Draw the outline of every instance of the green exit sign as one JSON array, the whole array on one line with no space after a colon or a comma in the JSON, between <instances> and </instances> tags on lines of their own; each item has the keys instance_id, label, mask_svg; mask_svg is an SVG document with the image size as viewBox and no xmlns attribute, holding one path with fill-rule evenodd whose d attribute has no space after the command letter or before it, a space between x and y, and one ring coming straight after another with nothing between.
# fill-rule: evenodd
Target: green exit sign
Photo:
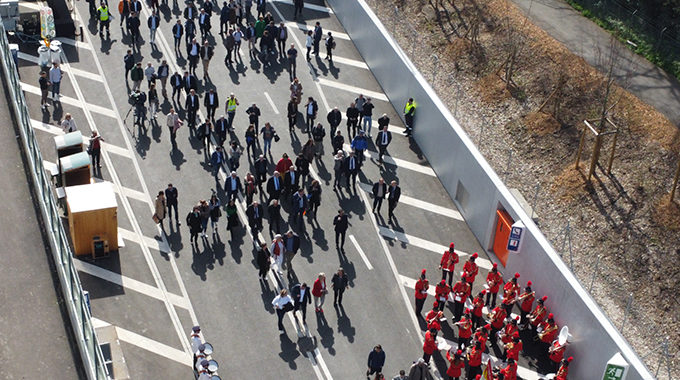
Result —
<instances>
[{"instance_id":1,"label":"green exit sign","mask_svg":"<svg viewBox=\"0 0 680 380\"><path fill-rule=\"evenodd\" d=\"M604 375L603 380L622 380L625 372L625 368L622 366L616 365L611 363L607 365Z\"/></svg>"}]
</instances>

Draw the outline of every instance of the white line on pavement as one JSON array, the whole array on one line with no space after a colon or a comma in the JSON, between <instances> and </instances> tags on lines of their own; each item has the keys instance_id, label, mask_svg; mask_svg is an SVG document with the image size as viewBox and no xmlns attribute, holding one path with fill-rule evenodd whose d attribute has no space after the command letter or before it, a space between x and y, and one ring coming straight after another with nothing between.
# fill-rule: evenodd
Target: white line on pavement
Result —
<instances>
[{"instance_id":1,"label":"white line on pavement","mask_svg":"<svg viewBox=\"0 0 680 380\"><path fill-rule=\"evenodd\" d=\"M148 203L150 200L144 193L125 187L120 187L123 191L123 195L133 199Z\"/></svg>"},{"instance_id":2,"label":"white line on pavement","mask_svg":"<svg viewBox=\"0 0 680 380\"><path fill-rule=\"evenodd\" d=\"M388 164L394 165L402 168L407 169L431 176L436 177L434 170L427 166L400 159L385 155L383 157L383 161ZM369 151L367 148L364 152L364 156L370 159L378 160L379 156L377 152ZM351 144L344 144L343 146L346 151L351 151Z\"/></svg>"},{"instance_id":3,"label":"white line on pavement","mask_svg":"<svg viewBox=\"0 0 680 380\"><path fill-rule=\"evenodd\" d=\"M332 58L334 63L338 63L356 67L368 70L369 68L367 64L361 61L346 58L333 54Z\"/></svg>"},{"instance_id":4,"label":"white line on pavement","mask_svg":"<svg viewBox=\"0 0 680 380\"><path fill-rule=\"evenodd\" d=\"M400 126L389 124L388 126L388 130L389 132L402 134L405 130L405 128ZM377 119L381 117L381 114L380 116L374 115L371 123L373 128L378 129L380 129ZM347 119L346 115L344 112L340 112L342 113L342 120L346 121Z\"/></svg>"},{"instance_id":5,"label":"white line on pavement","mask_svg":"<svg viewBox=\"0 0 680 380\"><path fill-rule=\"evenodd\" d=\"M416 207L461 221L464 221L461 214L456 210L437 205L427 202L423 201L419 199L406 196L402 193L399 199L399 203L407 204ZM360 184L360 188L368 193L372 193L372 185L361 182Z\"/></svg>"},{"instance_id":6,"label":"white line on pavement","mask_svg":"<svg viewBox=\"0 0 680 380\"><path fill-rule=\"evenodd\" d=\"M158 288L114 272L80 260L74 260L76 268L80 271L96 277L100 278L124 288L129 289L153 298L163 301L163 294ZM187 302L183 297L170 293L167 294L174 305L182 308L187 309Z\"/></svg>"},{"instance_id":7,"label":"white line on pavement","mask_svg":"<svg viewBox=\"0 0 680 380\"><path fill-rule=\"evenodd\" d=\"M171 251L166 241L160 241L156 239L142 235L140 242L139 235L135 232L119 227L118 229L118 233L123 239L138 243L138 244L142 245L142 244L149 248L155 249L155 250L166 253L170 253Z\"/></svg>"},{"instance_id":8,"label":"white line on pavement","mask_svg":"<svg viewBox=\"0 0 680 380\"><path fill-rule=\"evenodd\" d=\"M61 128L50 124L44 123L35 119L31 119L32 126L34 129L43 131L55 135L63 135L64 133ZM103 150L128 158L132 158L132 154L127 149L123 148L102 141L101 145ZM84 135L83 136L83 145L89 145L89 137Z\"/></svg>"},{"instance_id":9,"label":"white line on pavement","mask_svg":"<svg viewBox=\"0 0 680 380\"><path fill-rule=\"evenodd\" d=\"M336 81L329 80L324 78L318 78L319 83L326 86L342 90L353 93L357 95L362 93L365 97L369 97L373 99L380 100L387 102L389 101L388 97L383 93L364 89L354 86L349 85Z\"/></svg>"},{"instance_id":10,"label":"white line on pavement","mask_svg":"<svg viewBox=\"0 0 680 380\"><path fill-rule=\"evenodd\" d=\"M315 26L313 25L309 25L297 22L287 22L284 23L290 27L296 27L300 30L304 32L313 31ZM343 40L351 40L349 36L345 33L330 30L323 28L322 24L323 32L324 36L326 36L328 32L331 32L332 36Z\"/></svg>"},{"instance_id":11,"label":"white line on pavement","mask_svg":"<svg viewBox=\"0 0 680 380\"><path fill-rule=\"evenodd\" d=\"M280 113L275 104L270 96L267 92L264 92L264 94L266 98L270 104L275 113L276 114L278 115Z\"/></svg>"},{"instance_id":12,"label":"white line on pavement","mask_svg":"<svg viewBox=\"0 0 680 380\"><path fill-rule=\"evenodd\" d=\"M94 51L93 47L90 44L72 39L71 38L61 37L60 37L55 38L59 41L68 45L74 46L78 48L88 49L86 50Z\"/></svg>"},{"instance_id":13,"label":"white line on pavement","mask_svg":"<svg viewBox=\"0 0 680 380\"><path fill-rule=\"evenodd\" d=\"M70 70L74 74L78 76L100 82L104 82L103 81L102 77L96 74L86 71L71 67L67 69ZM18 52L18 58L24 60L34 63L39 63L38 57L22 52ZM64 67L62 71L68 71Z\"/></svg>"},{"instance_id":14,"label":"white line on pavement","mask_svg":"<svg viewBox=\"0 0 680 380\"><path fill-rule=\"evenodd\" d=\"M355 237L353 237L355 236L350 234L349 237L350 240L353 244L359 253L369 270L372 270L373 268L367 257L362 249L359 245Z\"/></svg>"},{"instance_id":15,"label":"white line on pavement","mask_svg":"<svg viewBox=\"0 0 680 380\"><path fill-rule=\"evenodd\" d=\"M101 114L110 117L115 117L115 113L110 109L96 105L87 103L74 98L63 95L59 97L59 101L63 103L82 108L84 109L87 108L93 113ZM21 81L21 86L24 91L37 95L41 95L41 91L38 87L22 82Z\"/></svg>"},{"instance_id":16,"label":"white line on pavement","mask_svg":"<svg viewBox=\"0 0 680 380\"><path fill-rule=\"evenodd\" d=\"M184 365L192 367L192 356L188 353L174 348L141 335L114 325L118 339L122 341L133 345ZM105 321L93 317L92 320L95 327L102 327L111 326L111 324Z\"/></svg>"},{"instance_id":17,"label":"white line on pavement","mask_svg":"<svg viewBox=\"0 0 680 380\"><path fill-rule=\"evenodd\" d=\"M304 3L304 8L316 11L330 13L328 14L332 14L334 13L332 9L327 7L312 4ZM290 5L294 5L292 0L273 0L273 1L282 3Z\"/></svg>"}]
</instances>

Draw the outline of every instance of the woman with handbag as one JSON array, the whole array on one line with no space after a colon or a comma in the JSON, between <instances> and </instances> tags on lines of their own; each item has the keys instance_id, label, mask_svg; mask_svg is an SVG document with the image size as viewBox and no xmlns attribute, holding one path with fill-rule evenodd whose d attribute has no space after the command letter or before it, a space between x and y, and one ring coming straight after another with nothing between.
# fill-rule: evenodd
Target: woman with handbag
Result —
<instances>
[{"instance_id":1,"label":"woman with handbag","mask_svg":"<svg viewBox=\"0 0 680 380\"><path fill-rule=\"evenodd\" d=\"M279 295L273 299L272 304L276 311L278 318L278 327L281 334L285 333L284 327L282 321L283 321L283 317L286 312L294 309L293 305L292 300L288 294L287 289L282 289Z\"/></svg>"},{"instance_id":2,"label":"woman with handbag","mask_svg":"<svg viewBox=\"0 0 680 380\"><path fill-rule=\"evenodd\" d=\"M164 229L163 224L163 220L166 215L166 202L165 197L163 191L159 191L157 197L155 201L155 212L153 216L154 221L158 224L160 224L162 230Z\"/></svg>"},{"instance_id":3,"label":"woman with handbag","mask_svg":"<svg viewBox=\"0 0 680 380\"><path fill-rule=\"evenodd\" d=\"M325 300L325 296L328 292L326 285L325 279L326 279L325 273L321 272L318 276L313 285L312 294L314 298L315 311L323 313L322 306Z\"/></svg>"}]
</instances>

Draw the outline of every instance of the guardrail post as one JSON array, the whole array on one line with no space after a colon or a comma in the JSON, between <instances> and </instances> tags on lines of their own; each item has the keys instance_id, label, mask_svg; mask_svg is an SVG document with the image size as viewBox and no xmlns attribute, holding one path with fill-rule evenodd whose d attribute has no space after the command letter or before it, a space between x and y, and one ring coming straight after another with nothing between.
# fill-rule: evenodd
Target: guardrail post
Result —
<instances>
[{"instance_id":1,"label":"guardrail post","mask_svg":"<svg viewBox=\"0 0 680 380\"><path fill-rule=\"evenodd\" d=\"M628 299L626 308L624 314L624 316L620 330L622 334L627 321L628 315L629 315L633 300L633 293L630 293Z\"/></svg>"}]
</instances>

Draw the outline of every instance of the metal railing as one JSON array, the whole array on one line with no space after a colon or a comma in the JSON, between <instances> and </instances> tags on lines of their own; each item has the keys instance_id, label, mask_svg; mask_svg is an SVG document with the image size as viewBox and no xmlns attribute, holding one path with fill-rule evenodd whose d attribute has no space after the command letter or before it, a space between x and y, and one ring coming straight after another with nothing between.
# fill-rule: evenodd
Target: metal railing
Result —
<instances>
[{"instance_id":1,"label":"metal railing","mask_svg":"<svg viewBox=\"0 0 680 380\"><path fill-rule=\"evenodd\" d=\"M54 195L51 186L51 178L46 175L40 150L32 127L26 101L21 88L17 68L9 48L9 44L4 27L0 21L0 50L2 69L8 88L10 98L8 102L17 122L29 167L30 176L36 191L36 200L42 214L45 229L50 244L66 305L88 380L104 380L110 378L106 367L101 349L96 335L91 316L73 260L68 238L65 232Z\"/></svg>"}]
</instances>

